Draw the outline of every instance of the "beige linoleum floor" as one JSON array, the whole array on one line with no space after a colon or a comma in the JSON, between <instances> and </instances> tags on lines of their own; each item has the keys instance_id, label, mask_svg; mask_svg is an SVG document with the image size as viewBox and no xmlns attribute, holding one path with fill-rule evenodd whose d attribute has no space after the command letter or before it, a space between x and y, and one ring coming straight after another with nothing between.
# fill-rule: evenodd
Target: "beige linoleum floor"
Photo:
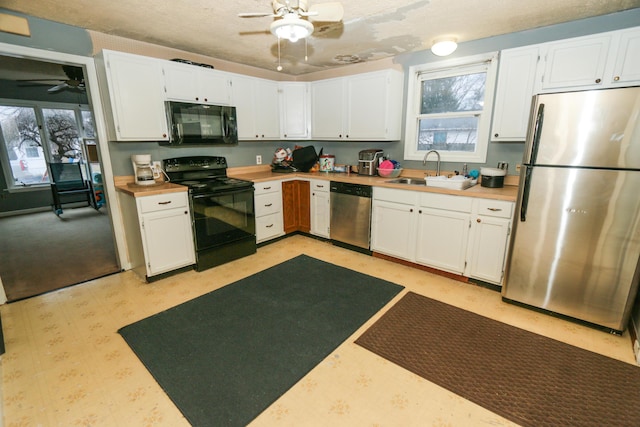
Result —
<instances>
[{"instance_id":1,"label":"beige linoleum floor","mask_svg":"<svg viewBox=\"0 0 640 427\"><path fill-rule=\"evenodd\" d=\"M301 236L293 236L259 249L257 254L201 273L192 271L149 284L144 283L129 271L26 300L0 306L7 350L1 361L3 418L6 426L187 426L187 422L117 333L119 328L303 253L314 257L404 285L405 289L388 307L408 290L587 349L630 363L635 362L628 332L622 338L501 302L499 293L337 247L325 242ZM353 340L375 321L383 310L340 346L296 385L254 420L251 426L510 426L514 424L386 361L354 344Z\"/></svg>"}]
</instances>

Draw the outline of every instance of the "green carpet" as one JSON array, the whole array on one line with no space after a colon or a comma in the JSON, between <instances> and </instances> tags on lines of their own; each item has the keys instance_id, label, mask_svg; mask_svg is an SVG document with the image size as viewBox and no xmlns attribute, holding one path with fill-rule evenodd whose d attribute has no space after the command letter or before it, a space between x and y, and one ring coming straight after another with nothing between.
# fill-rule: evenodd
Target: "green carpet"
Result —
<instances>
[{"instance_id":1,"label":"green carpet","mask_svg":"<svg viewBox=\"0 0 640 427\"><path fill-rule=\"evenodd\" d=\"M292 259L188 302L122 328L119 332L191 424L195 426L245 426L306 374L402 290L401 286L306 256L301 255Z\"/></svg>"}]
</instances>

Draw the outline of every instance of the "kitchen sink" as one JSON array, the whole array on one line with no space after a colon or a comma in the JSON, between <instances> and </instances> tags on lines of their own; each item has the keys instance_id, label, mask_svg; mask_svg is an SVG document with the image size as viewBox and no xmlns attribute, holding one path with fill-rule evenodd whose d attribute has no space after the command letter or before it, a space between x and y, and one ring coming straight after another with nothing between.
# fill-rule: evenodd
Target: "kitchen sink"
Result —
<instances>
[{"instance_id":1,"label":"kitchen sink","mask_svg":"<svg viewBox=\"0 0 640 427\"><path fill-rule=\"evenodd\" d=\"M428 183L423 179L405 178L398 178L389 181L385 181L388 183L397 184L418 185L424 186Z\"/></svg>"}]
</instances>

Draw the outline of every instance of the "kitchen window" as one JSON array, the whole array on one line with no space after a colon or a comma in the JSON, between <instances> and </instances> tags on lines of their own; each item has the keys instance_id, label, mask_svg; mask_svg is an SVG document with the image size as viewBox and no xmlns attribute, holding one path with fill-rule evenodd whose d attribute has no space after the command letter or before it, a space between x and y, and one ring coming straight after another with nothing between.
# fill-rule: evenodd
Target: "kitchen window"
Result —
<instances>
[{"instance_id":1,"label":"kitchen window","mask_svg":"<svg viewBox=\"0 0 640 427\"><path fill-rule=\"evenodd\" d=\"M84 106L69 106L69 104L55 104L51 103L35 105L16 101L8 101L0 104L0 158L9 190L25 189L41 187L50 184L47 162L82 162L86 159L84 141L93 136L93 119L90 111Z\"/></svg>"},{"instance_id":2,"label":"kitchen window","mask_svg":"<svg viewBox=\"0 0 640 427\"><path fill-rule=\"evenodd\" d=\"M497 54L492 54L481 55L410 67L409 73L411 77L408 90L407 120L405 136L405 160L422 160L429 150L436 150L440 153L442 161L473 163L485 163L488 144L497 67Z\"/></svg>"}]
</instances>

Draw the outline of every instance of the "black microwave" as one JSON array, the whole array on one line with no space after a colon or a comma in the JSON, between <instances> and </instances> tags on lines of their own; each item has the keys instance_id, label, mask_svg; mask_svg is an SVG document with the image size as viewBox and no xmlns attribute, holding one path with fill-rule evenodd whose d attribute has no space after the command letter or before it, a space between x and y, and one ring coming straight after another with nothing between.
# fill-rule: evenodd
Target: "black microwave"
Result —
<instances>
[{"instance_id":1,"label":"black microwave","mask_svg":"<svg viewBox=\"0 0 640 427\"><path fill-rule=\"evenodd\" d=\"M173 146L192 145L233 145L238 143L236 111L235 107L169 101L165 103L170 130L170 138L168 144Z\"/></svg>"}]
</instances>

